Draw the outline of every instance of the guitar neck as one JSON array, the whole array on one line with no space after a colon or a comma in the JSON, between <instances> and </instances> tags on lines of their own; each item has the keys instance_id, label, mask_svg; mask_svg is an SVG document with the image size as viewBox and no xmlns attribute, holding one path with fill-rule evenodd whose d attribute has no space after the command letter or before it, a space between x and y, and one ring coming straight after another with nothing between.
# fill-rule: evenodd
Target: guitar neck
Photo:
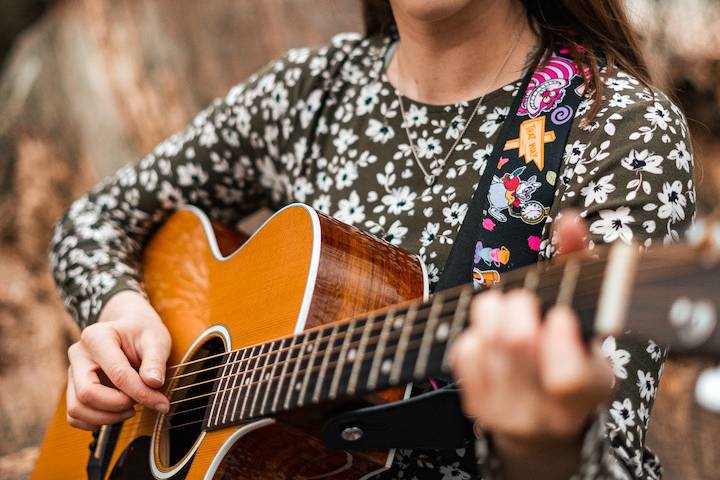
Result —
<instances>
[{"instance_id":1,"label":"guitar neck","mask_svg":"<svg viewBox=\"0 0 720 480\"><path fill-rule=\"evenodd\" d=\"M359 317L309 330L296 335L230 352L225 358L204 423L206 429L226 427L248 419L270 415L328 401L355 396L449 373L448 352L453 342L467 325L470 302L477 292L470 284L435 294L430 301L409 303ZM709 320L689 333L677 332L677 318L688 320L687 308L677 291L662 299L653 299L652 286L672 287L679 267L688 263L677 250L665 249L653 254L647 254L641 263L636 248L619 244L606 255L604 250L592 257L581 254L508 272L496 287L505 291L523 287L535 292L544 311L556 305L566 305L577 313L583 337L604 336L630 330L641 341L656 337L664 344L684 351L697 350L716 354L720 349L720 336L715 331L715 323ZM670 311L670 324L647 321L661 314L667 318ZM704 305L705 316L710 318L717 307ZM717 268L706 269L708 278L717 276ZM512 321L513 312L507 312L507 321ZM632 322L624 323L630 310ZM672 315L673 308L680 311Z\"/></svg>"}]
</instances>

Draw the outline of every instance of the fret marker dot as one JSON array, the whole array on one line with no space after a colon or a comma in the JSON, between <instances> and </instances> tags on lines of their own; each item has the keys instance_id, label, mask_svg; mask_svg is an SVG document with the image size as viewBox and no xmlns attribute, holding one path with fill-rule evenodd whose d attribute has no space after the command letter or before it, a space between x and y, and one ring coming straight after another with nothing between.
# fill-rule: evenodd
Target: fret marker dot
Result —
<instances>
[{"instance_id":1,"label":"fret marker dot","mask_svg":"<svg viewBox=\"0 0 720 480\"><path fill-rule=\"evenodd\" d=\"M447 339L449 331L449 327L447 323L441 323L437 328L435 336L437 341L443 341Z\"/></svg>"},{"instance_id":2,"label":"fret marker dot","mask_svg":"<svg viewBox=\"0 0 720 480\"><path fill-rule=\"evenodd\" d=\"M402 318L399 317L395 319L393 323L393 328L396 329L400 329L402 326L403 322Z\"/></svg>"},{"instance_id":3,"label":"fret marker dot","mask_svg":"<svg viewBox=\"0 0 720 480\"><path fill-rule=\"evenodd\" d=\"M313 349L313 345L307 345L306 350L306 352L310 353Z\"/></svg>"},{"instance_id":4,"label":"fret marker dot","mask_svg":"<svg viewBox=\"0 0 720 480\"><path fill-rule=\"evenodd\" d=\"M270 374L268 371L266 374L265 372L264 379L267 380L270 378Z\"/></svg>"},{"instance_id":5,"label":"fret marker dot","mask_svg":"<svg viewBox=\"0 0 720 480\"><path fill-rule=\"evenodd\" d=\"M248 385L250 382L250 377L247 377L243 379L243 385Z\"/></svg>"},{"instance_id":6,"label":"fret marker dot","mask_svg":"<svg viewBox=\"0 0 720 480\"><path fill-rule=\"evenodd\" d=\"M357 352L356 349L350 349L347 354L347 360L349 361L353 361L356 357Z\"/></svg>"},{"instance_id":7,"label":"fret marker dot","mask_svg":"<svg viewBox=\"0 0 720 480\"><path fill-rule=\"evenodd\" d=\"M299 391L301 388L302 384L301 382L297 382L295 385L295 390Z\"/></svg>"},{"instance_id":8,"label":"fret marker dot","mask_svg":"<svg viewBox=\"0 0 720 480\"><path fill-rule=\"evenodd\" d=\"M388 359L385 359L381 365L381 372L386 375L390 372L392 366L392 362Z\"/></svg>"}]
</instances>

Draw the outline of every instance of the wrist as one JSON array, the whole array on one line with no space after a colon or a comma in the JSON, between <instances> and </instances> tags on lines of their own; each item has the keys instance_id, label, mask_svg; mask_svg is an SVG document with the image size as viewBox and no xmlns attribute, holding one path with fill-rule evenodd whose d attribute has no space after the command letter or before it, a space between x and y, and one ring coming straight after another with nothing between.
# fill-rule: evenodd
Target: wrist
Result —
<instances>
[{"instance_id":1,"label":"wrist","mask_svg":"<svg viewBox=\"0 0 720 480\"><path fill-rule=\"evenodd\" d=\"M563 479L570 478L580 467L583 438L586 430L582 429L572 436L522 436L494 433L490 434L492 448L498 459L504 478L511 479L535 478L536 480L547 479Z\"/></svg>"},{"instance_id":2,"label":"wrist","mask_svg":"<svg viewBox=\"0 0 720 480\"><path fill-rule=\"evenodd\" d=\"M128 317L127 313L131 313L131 317L143 322L152 321L162 322L159 317L146 298L143 294L135 290L129 289L125 289L112 293L114 294L106 299L98 317L98 322L106 322Z\"/></svg>"}]
</instances>

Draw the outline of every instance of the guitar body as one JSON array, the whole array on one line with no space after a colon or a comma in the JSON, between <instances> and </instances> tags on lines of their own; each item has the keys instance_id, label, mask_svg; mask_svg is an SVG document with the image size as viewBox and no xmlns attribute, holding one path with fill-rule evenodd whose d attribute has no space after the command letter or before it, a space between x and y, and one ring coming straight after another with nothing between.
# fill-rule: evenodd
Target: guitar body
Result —
<instances>
[{"instance_id":1,"label":"guitar body","mask_svg":"<svg viewBox=\"0 0 720 480\"><path fill-rule=\"evenodd\" d=\"M203 367L203 358L287 336L398 303L427 296L427 282L420 259L356 229L319 214L304 205L293 204L278 212L254 235L241 246L242 238L232 230L212 225L203 214L193 208L176 212L158 231L146 248L143 266L145 286L152 303L167 326L173 339L169 365L192 362ZM63 394L45 438L32 479L87 479L88 462L94 458L98 467L90 476L91 480L167 479L358 479L387 467L393 452L350 452L326 449L317 436L328 408L308 408L212 431L203 431L198 423L206 413L202 407L186 415L190 426L166 424L154 411L138 406L136 416L120 425L102 428L92 448L93 434L68 427L65 418L65 399ZM394 401L403 398L404 388L375 395L370 402ZM194 402L190 388L184 396L169 396L171 402ZM170 371L166 388L177 386ZM193 371L175 371L199 379Z\"/></svg>"}]
</instances>

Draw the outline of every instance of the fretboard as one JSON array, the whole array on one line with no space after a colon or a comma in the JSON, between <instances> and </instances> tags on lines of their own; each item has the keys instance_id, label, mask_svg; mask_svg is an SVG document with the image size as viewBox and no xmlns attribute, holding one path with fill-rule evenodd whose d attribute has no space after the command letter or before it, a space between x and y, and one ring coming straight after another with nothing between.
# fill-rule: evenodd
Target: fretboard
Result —
<instances>
[{"instance_id":1,"label":"fretboard","mask_svg":"<svg viewBox=\"0 0 720 480\"><path fill-rule=\"evenodd\" d=\"M355 396L436 376L448 375L448 352L453 342L466 326L470 303L476 292L470 284L435 294L430 301L405 304L342 322L320 327L292 336L230 352L225 357L204 422L205 429L226 427L249 419L271 415L322 402ZM605 265L605 261L575 258L553 265L538 265L506 273L497 288L508 290L522 287L535 291L545 309L557 304L566 304L574 308L580 318L584 335L590 336ZM507 321L512 321L513 312L507 312Z\"/></svg>"}]
</instances>

